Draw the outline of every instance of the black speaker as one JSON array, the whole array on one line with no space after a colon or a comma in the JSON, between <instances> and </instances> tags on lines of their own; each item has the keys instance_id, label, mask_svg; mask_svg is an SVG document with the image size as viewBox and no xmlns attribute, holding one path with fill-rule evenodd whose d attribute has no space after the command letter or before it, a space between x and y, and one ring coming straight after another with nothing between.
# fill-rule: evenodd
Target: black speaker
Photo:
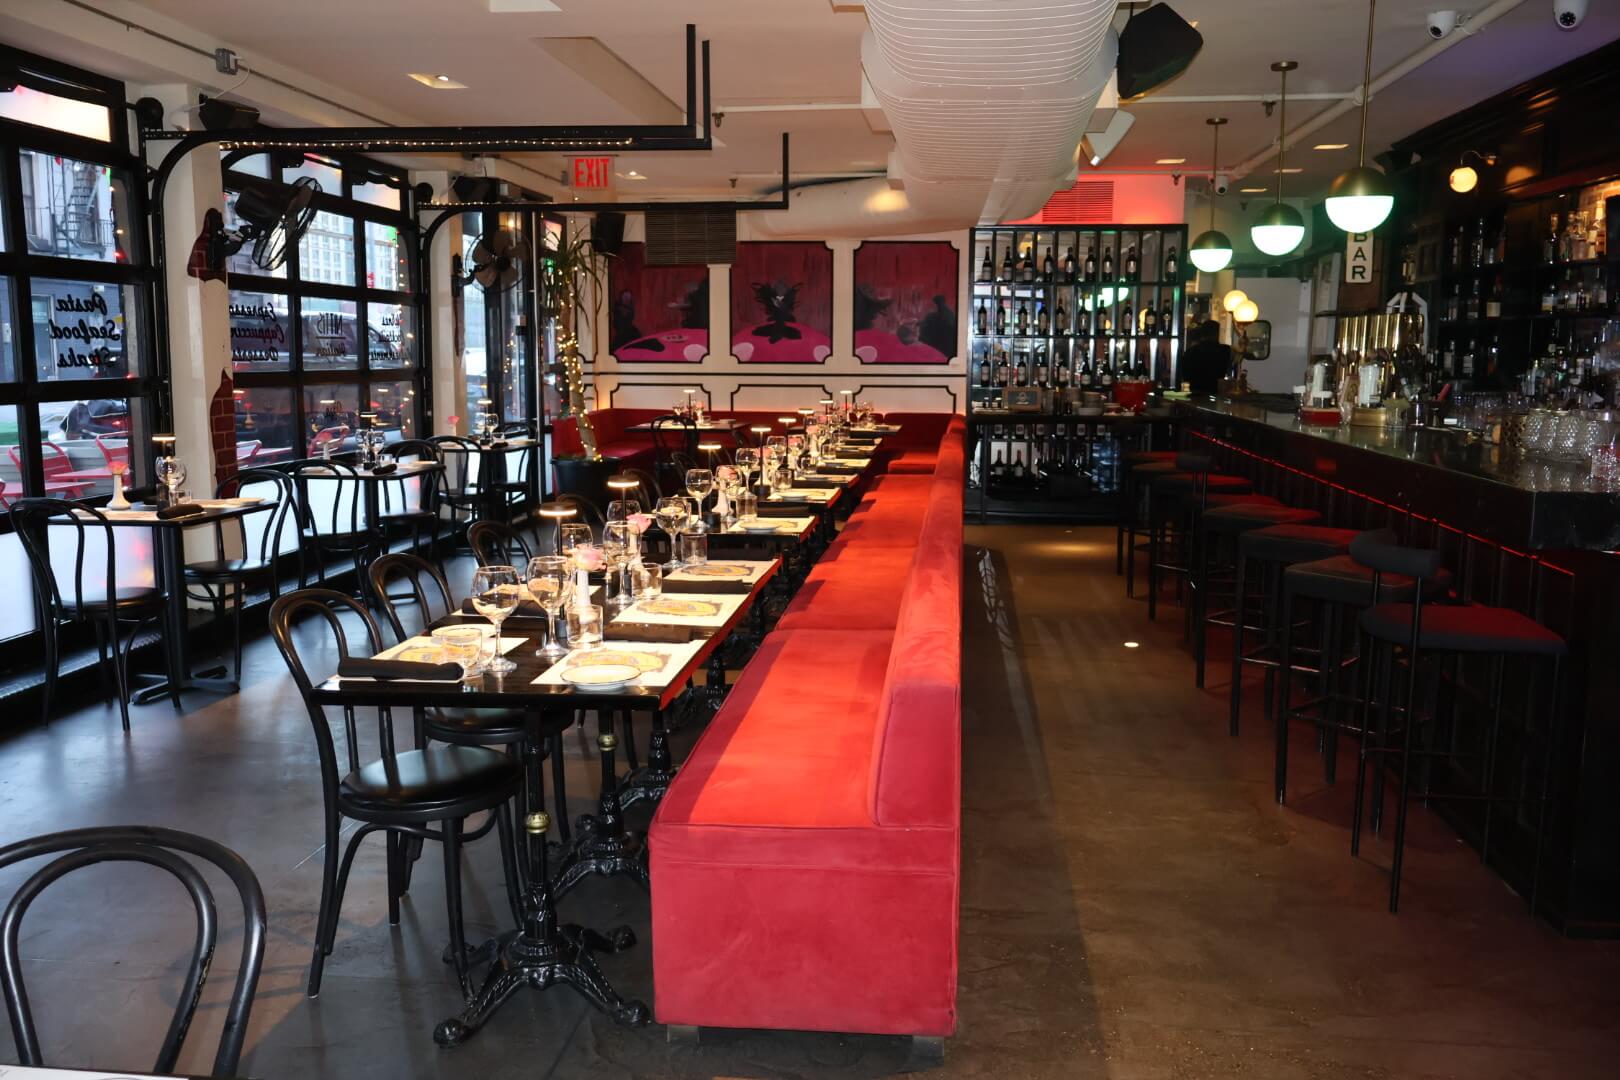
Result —
<instances>
[{"instance_id":1,"label":"black speaker","mask_svg":"<svg viewBox=\"0 0 1620 1080\"><path fill-rule=\"evenodd\" d=\"M625 214L617 212L601 212L596 215L592 227L592 242L598 252L615 256L621 253L624 240Z\"/></svg>"},{"instance_id":2,"label":"black speaker","mask_svg":"<svg viewBox=\"0 0 1620 1080\"><path fill-rule=\"evenodd\" d=\"M1117 73L1120 99L1134 98L1179 76L1199 53L1204 42L1202 36L1166 3L1151 6L1130 18L1119 35Z\"/></svg>"},{"instance_id":3,"label":"black speaker","mask_svg":"<svg viewBox=\"0 0 1620 1080\"><path fill-rule=\"evenodd\" d=\"M467 203L493 202L498 198L498 182L488 178L462 175L455 178L450 186L458 202Z\"/></svg>"},{"instance_id":4,"label":"black speaker","mask_svg":"<svg viewBox=\"0 0 1620 1080\"><path fill-rule=\"evenodd\" d=\"M205 129L210 131L233 130L251 129L259 123L260 111L250 106L217 98L204 98L199 105L199 117Z\"/></svg>"}]
</instances>

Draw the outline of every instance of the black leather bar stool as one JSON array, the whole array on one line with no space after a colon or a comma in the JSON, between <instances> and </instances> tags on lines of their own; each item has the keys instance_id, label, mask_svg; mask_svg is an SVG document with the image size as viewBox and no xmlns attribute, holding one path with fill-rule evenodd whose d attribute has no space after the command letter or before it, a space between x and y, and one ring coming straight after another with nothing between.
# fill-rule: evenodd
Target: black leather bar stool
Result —
<instances>
[{"instance_id":1,"label":"black leather bar stool","mask_svg":"<svg viewBox=\"0 0 1620 1080\"><path fill-rule=\"evenodd\" d=\"M1320 521L1321 514L1314 510L1286 506L1278 502L1251 501L1209 508L1200 516L1198 542L1194 546L1191 575L1193 603L1193 625L1195 669L1195 686L1203 688L1205 680L1207 629L1211 625L1233 627L1240 604L1235 598L1231 608L1210 612L1209 594L1215 582L1215 568L1239 563L1238 548L1243 534L1273 526L1306 525ZM1223 551L1231 554L1228 563L1220 562ZM1238 583L1234 572L1233 583L1236 588Z\"/></svg>"},{"instance_id":2,"label":"black leather bar stool","mask_svg":"<svg viewBox=\"0 0 1620 1080\"><path fill-rule=\"evenodd\" d=\"M1347 553L1289 565L1283 571L1280 668L1281 676L1276 709L1275 790L1277 801L1283 804L1286 794L1289 723L1294 719L1310 719L1316 726L1326 782L1335 781L1339 732L1362 735L1361 698L1340 691L1340 681L1349 663L1360 663L1360 650L1347 661L1344 649L1347 613L1367 608L1375 602L1375 572ZM1295 658L1298 647L1295 634L1298 606L1301 601L1316 606L1319 635L1313 652L1318 662L1313 665ZM1411 601L1417 583L1410 577L1386 573L1377 582L1376 601ZM1295 708L1292 702L1292 684L1295 673L1316 676L1320 681L1320 696ZM1444 597L1453 581L1449 572L1439 568L1423 584L1427 598ZM1376 543L1395 544L1395 534L1387 528L1356 534L1351 543L1365 535ZM1351 719L1340 719L1347 705L1352 706Z\"/></svg>"},{"instance_id":3,"label":"black leather bar stool","mask_svg":"<svg viewBox=\"0 0 1620 1080\"><path fill-rule=\"evenodd\" d=\"M1206 454L1182 452L1175 461L1176 471L1153 475L1148 485L1149 560L1149 619L1156 619L1158 598L1164 573L1177 577L1179 584L1190 575L1198 519L1205 509L1238 501L1265 502L1269 497L1256 497L1253 483L1246 478L1214 472L1213 458ZM1174 542L1170 543L1172 526Z\"/></svg>"},{"instance_id":4,"label":"black leather bar stool","mask_svg":"<svg viewBox=\"0 0 1620 1080\"><path fill-rule=\"evenodd\" d=\"M1240 535L1235 569L1232 650L1232 675L1229 710L1229 733L1235 737L1239 732L1242 696L1242 675L1245 664L1265 668L1264 713L1271 720L1275 673L1282 663L1278 641L1282 570L1285 566L1346 554L1356 531L1315 524L1290 523L1247 530ZM1249 564L1259 562L1262 587L1258 629L1264 634L1260 646L1245 652L1246 614Z\"/></svg>"},{"instance_id":5,"label":"black leather bar stool","mask_svg":"<svg viewBox=\"0 0 1620 1080\"><path fill-rule=\"evenodd\" d=\"M1368 757L1399 757L1399 776L1388 910L1398 909L1414 755L1413 734L1419 723L1417 693L1420 666L1427 654L1488 654L1493 657L1491 686L1487 694L1491 711L1485 744L1480 794L1425 791L1425 799L1472 800L1486 804L1480 859L1488 858L1494 804L1533 804L1536 809L1535 852L1528 901L1532 916L1537 906L1552 758L1557 733L1560 668L1568 647L1564 638L1527 616L1509 608L1472 604L1424 607L1424 585L1440 571L1439 552L1403 547L1366 535L1352 542L1351 556L1373 570L1375 591L1386 576L1405 575L1417 583L1410 602L1379 602L1361 612L1358 625L1369 640L1369 654L1378 653L1376 686L1373 662L1364 665L1363 682L1368 711L1377 708L1376 731L1371 720L1362 724L1351 854L1358 854ZM1497 795L1495 769L1501 731L1504 669L1506 657L1523 657L1550 663L1551 692L1537 776L1524 778L1524 795ZM1396 648L1402 649L1406 662L1404 700L1395 704L1391 686ZM1394 744L1390 715L1397 710L1401 718L1398 745ZM1432 757L1455 756L1448 750L1421 751Z\"/></svg>"}]
</instances>

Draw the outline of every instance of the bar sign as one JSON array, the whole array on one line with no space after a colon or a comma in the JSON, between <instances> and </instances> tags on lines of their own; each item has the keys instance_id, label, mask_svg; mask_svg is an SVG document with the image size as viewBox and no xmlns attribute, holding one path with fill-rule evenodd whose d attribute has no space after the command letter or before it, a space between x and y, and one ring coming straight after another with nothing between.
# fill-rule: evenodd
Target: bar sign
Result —
<instances>
[{"instance_id":1,"label":"bar sign","mask_svg":"<svg viewBox=\"0 0 1620 1080\"><path fill-rule=\"evenodd\" d=\"M1374 241L1372 233L1347 233L1346 238L1346 248L1344 268L1344 283L1349 284L1372 284L1373 278Z\"/></svg>"},{"instance_id":2,"label":"bar sign","mask_svg":"<svg viewBox=\"0 0 1620 1080\"><path fill-rule=\"evenodd\" d=\"M613 158L609 156L578 156L571 159L572 186L577 189L602 191L607 190L612 186L613 169Z\"/></svg>"}]
</instances>

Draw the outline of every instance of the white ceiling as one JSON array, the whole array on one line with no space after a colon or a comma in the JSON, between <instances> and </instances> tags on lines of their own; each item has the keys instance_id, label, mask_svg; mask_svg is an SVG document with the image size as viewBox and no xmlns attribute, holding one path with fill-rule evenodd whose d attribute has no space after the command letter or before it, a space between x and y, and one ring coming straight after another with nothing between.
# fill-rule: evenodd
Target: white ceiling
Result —
<instances>
[{"instance_id":1,"label":"white ceiling","mask_svg":"<svg viewBox=\"0 0 1620 1080\"><path fill-rule=\"evenodd\" d=\"M606 123L639 121L587 79L556 64L533 39L544 36L594 36L677 103L684 99L683 26L692 21L712 43L714 103L725 115L716 153L640 155L620 162L650 179L623 183L625 195L716 193L758 193L770 188L778 169L780 132L791 132L796 176L881 171L893 141L871 131L861 110L746 113L727 110L738 105L859 102L859 45L865 17L819 0L558 0L559 13L490 14L487 0L144 0L144 6L195 30L199 45L229 45L309 74L352 98L355 109L382 102L393 117L432 123ZM1274 59L1298 60L1289 91L1343 93L1360 82L1366 15L1365 0L1174 0L1177 11L1198 24L1207 44L1188 72L1150 97L1275 93ZM1370 123L1372 150L1620 36L1620 5L1595 2L1584 26L1571 34L1554 28L1550 0L1529 1L1375 98ZM1208 115L1227 115L1221 154L1226 165L1265 150L1277 135L1260 102L1168 104L1147 100L1129 105L1138 122L1103 170L1159 169L1156 158L1184 156L1193 175L1209 168ZM1374 75L1428 44L1424 14L1444 0L1387 0L1379 6ZM1291 194L1319 194L1335 174L1354 162L1357 118L1353 112L1307 141L1352 143L1344 152L1293 151L1290 163L1308 170L1287 180ZM408 79L408 72L443 72L468 85L466 90L436 91ZM130 78L151 78L145 65L98 54L100 70ZM1290 106L1291 122L1301 122L1330 103L1301 101ZM557 159L530 162L548 174L560 172ZM1271 182L1270 167L1262 167L1250 184ZM119 9L134 18L142 5L127 2ZM1488 0L1468 0L1467 10L1483 7ZM239 93L251 99L252 80Z\"/></svg>"}]
</instances>

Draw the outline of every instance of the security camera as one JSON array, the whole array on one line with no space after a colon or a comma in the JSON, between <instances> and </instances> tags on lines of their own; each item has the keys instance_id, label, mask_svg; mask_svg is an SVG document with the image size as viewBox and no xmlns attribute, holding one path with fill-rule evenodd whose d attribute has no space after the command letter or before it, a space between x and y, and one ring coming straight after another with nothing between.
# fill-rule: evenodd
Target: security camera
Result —
<instances>
[{"instance_id":1,"label":"security camera","mask_svg":"<svg viewBox=\"0 0 1620 1080\"><path fill-rule=\"evenodd\" d=\"M1568 31L1576 29L1584 20L1589 6L1589 0L1554 0L1553 5L1556 24L1560 29Z\"/></svg>"},{"instance_id":2,"label":"security camera","mask_svg":"<svg viewBox=\"0 0 1620 1080\"><path fill-rule=\"evenodd\" d=\"M1230 185L1230 177L1226 174L1219 173L1215 175L1213 189L1216 195L1224 196L1228 193Z\"/></svg>"},{"instance_id":3,"label":"security camera","mask_svg":"<svg viewBox=\"0 0 1620 1080\"><path fill-rule=\"evenodd\" d=\"M1179 185L1182 178L1182 173L1178 171L1172 171L1171 178L1174 185Z\"/></svg>"},{"instance_id":4,"label":"security camera","mask_svg":"<svg viewBox=\"0 0 1620 1080\"><path fill-rule=\"evenodd\" d=\"M1457 10L1442 10L1430 12L1427 17L1427 29L1430 37L1437 40L1445 38L1455 30L1459 21L1459 16Z\"/></svg>"}]
</instances>

